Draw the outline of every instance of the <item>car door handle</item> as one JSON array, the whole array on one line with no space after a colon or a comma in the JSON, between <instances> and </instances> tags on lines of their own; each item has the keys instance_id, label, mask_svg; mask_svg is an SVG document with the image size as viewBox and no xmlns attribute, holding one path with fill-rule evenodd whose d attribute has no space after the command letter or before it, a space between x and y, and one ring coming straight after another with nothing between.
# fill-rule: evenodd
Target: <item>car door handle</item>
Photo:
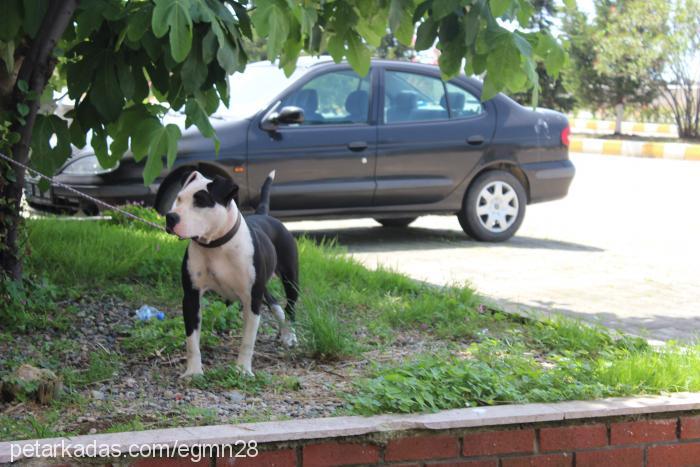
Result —
<instances>
[{"instance_id":1,"label":"car door handle","mask_svg":"<svg viewBox=\"0 0 700 467\"><path fill-rule=\"evenodd\" d=\"M484 143L484 137L480 135L475 135L468 138L467 141L468 144L474 146L478 146Z\"/></svg>"},{"instance_id":2,"label":"car door handle","mask_svg":"<svg viewBox=\"0 0 700 467\"><path fill-rule=\"evenodd\" d=\"M366 150L368 146L368 144L364 141L353 141L355 142L351 142L346 146L352 151L358 152Z\"/></svg>"}]
</instances>

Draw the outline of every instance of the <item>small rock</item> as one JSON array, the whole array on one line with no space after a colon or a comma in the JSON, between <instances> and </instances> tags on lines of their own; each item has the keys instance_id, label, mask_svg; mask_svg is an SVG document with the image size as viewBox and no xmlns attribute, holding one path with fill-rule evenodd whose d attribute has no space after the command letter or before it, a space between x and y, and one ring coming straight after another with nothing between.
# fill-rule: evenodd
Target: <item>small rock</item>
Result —
<instances>
[{"instance_id":1,"label":"small rock","mask_svg":"<svg viewBox=\"0 0 700 467\"><path fill-rule=\"evenodd\" d=\"M134 399L136 396L135 392L133 391L130 391L126 392L126 398L130 399Z\"/></svg>"},{"instance_id":2,"label":"small rock","mask_svg":"<svg viewBox=\"0 0 700 467\"><path fill-rule=\"evenodd\" d=\"M92 390L91 393L92 398L96 400L103 400L105 399L105 395L104 392L96 390Z\"/></svg>"},{"instance_id":3,"label":"small rock","mask_svg":"<svg viewBox=\"0 0 700 467\"><path fill-rule=\"evenodd\" d=\"M96 428L92 427L94 428L90 428L89 433L90 434L95 434L97 432Z\"/></svg>"},{"instance_id":4,"label":"small rock","mask_svg":"<svg viewBox=\"0 0 700 467\"><path fill-rule=\"evenodd\" d=\"M124 382L128 388L133 388L135 387L137 383L135 379L130 377L128 378L126 378Z\"/></svg>"},{"instance_id":5,"label":"small rock","mask_svg":"<svg viewBox=\"0 0 700 467\"><path fill-rule=\"evenodd\" d=\"M241 402L245 400L245 395L238 391L232 391L228 392L224 395L233 402L237 403Z\"/></svg>"}]
</instances>

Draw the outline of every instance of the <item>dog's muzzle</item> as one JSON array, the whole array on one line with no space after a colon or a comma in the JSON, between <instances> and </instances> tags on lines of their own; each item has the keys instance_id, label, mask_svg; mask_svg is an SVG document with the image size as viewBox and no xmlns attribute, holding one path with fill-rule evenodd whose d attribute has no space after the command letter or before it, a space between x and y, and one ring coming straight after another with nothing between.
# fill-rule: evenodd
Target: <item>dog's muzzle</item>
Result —
<instances>
[{"instance_id":1,"label":"dog's muzzle","mask_svg":"<svg viewBox=\"0 0 700 467\"><path fill-rule=\"evenodd\" d=\"M172 212L168 212L165 217L166 221L166 231L171 234L174 233L173 228L178 224L180 220L180 216L176 213Z\"/></svg>"}]
</instances>

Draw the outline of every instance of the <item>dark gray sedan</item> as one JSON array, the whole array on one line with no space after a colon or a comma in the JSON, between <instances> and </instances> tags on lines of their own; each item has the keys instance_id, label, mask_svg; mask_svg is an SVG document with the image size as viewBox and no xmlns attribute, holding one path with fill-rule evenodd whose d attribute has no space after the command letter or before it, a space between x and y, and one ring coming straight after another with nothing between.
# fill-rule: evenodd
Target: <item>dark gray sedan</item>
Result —
<instances>
[{"instance_id":1,"label":"dark gray sedan","mask_svg":"<svg viewBox=\"0 0 700 467\"><path fill-rule=\"evenodd\" d=\"M241 186L237 202L245 211L256 205L260 186L272 168L277 171L271 202L272 215L284 219L372 217L387 227L404 227L424 214L456 214L466 234L480 241L502 241L511 237L521 225L527 204L564 198L575 172L568 156L569 123L563 114L549 110L524 108L501 93L487 102L480 102L482 82L462 76L444 83L436 66L394 61L374 60L367 77L358 76L349 66L322 59L301 59L298 69L289 79L271 62L254 63L231 79L232 94L229 109L223 107L211 118L222 146L217 157L212 141L201 136L193 126L183 134L175 168L165 171L152 186L143 186L141 175L142 167L127 155L116 169L104 170L90 152L77 153L61 170L58 179L107 202L141 201L167 212L180 186L181 173L193 166L209 177L218 174L231 177ZM41 194L30 179L26 188L28 202L35 207L96 210L60 188ZM185 119L173 114L169 119L182 123Z\"/></svg>"}]
</instances>

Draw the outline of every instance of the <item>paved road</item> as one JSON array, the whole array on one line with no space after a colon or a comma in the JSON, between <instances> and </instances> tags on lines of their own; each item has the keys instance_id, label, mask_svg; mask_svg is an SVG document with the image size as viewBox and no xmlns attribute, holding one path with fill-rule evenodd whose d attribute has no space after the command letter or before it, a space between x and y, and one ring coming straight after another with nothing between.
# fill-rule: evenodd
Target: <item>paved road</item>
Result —
<instances>
[{"instance_id":1,"label":"paved road","mask_svg":"<svg viewBox=\"0 0 700 467\"><path fill-rule=\"evenodd\" d=\"M406 230L386 230L371 220L304 222L289 223L290 228L317 236L337 237L354 257L371 267L380 264L403 272L415 278L437 284L470 283L481 293L510 307L548 312L561 312L654 339L693 339L700 331L700 162L614 157L575 153L572 158L577 168L577 174L567 199L528 207L526 218L517 236L505 244L482 244L465 238L455 218L432 216L422 217Z\"/></svg>"}]
</instances>

